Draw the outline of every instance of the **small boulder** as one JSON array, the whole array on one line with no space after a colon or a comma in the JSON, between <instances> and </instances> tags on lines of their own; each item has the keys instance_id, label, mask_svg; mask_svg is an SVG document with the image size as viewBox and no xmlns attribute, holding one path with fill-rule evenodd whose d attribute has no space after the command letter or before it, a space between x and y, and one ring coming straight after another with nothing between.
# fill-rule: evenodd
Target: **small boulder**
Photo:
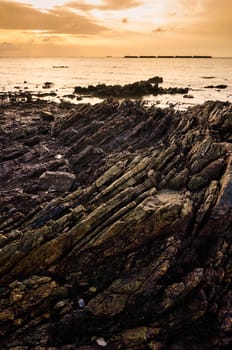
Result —
<instances>
[{"instance_id":1,"label":"small boulder","mask_svg":"<svg viewBox=\"0 0 232 350\"><path fill-rule=\"evenodd\" d=\"M53 83L51 82L45 82L42 87L44 89L48 89L52 87L53 85Z\"/></svg>"},{"instance_id":2,"label":"small boulder","mask_svg":"<svg viewBox=\"0 0 232 350\"><path fill-rule=\"evenodd\" d=\"M220 85L216 85L215 88L220 89L226 89L228 86L224 84L218 84Z\"/></svg>"},{"instance_id":3,"label":"small boulder","mask_svg":"<svg viewBox=\"0 0 232 350\"><path fill-rule=\"evenodd\" d=\"M45 190L52 189L58 192L65 192L69 191L74 183L76 176L73 174L68 172L56 171L57 172L49 171L45 171L40 177L39 187L41 190Z\"/></svg>"},{"instance_id":4,"label":"small boulder","mask_svg":"<svg viewBox=\"0 0 232 350\"><path fill-rule=\"evenodd\" d=\"M195 97L194 96L190 94L186 94L182 97L185 98L191 99Z\"/></svg>"}]
</instances>

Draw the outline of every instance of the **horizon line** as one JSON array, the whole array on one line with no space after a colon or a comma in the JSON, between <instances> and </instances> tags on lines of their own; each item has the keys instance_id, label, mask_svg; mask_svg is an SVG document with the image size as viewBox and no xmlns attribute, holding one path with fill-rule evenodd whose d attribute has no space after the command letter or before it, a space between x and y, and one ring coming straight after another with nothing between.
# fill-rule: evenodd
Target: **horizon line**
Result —
<instances>
[{"instance_id":1,"label":"horizon line","mask_svg":"<svg viewBox=\"0 0 232 350\"><path fill-rule=\"evenodd\" d=\"M8 55L0 55L0 58L64 58L62 59L69 58L119 58L168 58L215 58L232 58L232 56L220 56L200 55L133 55L115 56L111 55L97 56L72 56L74 55L68 56L61 56L57 55L51 56L42 56L34 55L36 56L26 55L20 55L14 56Z\"/></svg>"}]
</instances>

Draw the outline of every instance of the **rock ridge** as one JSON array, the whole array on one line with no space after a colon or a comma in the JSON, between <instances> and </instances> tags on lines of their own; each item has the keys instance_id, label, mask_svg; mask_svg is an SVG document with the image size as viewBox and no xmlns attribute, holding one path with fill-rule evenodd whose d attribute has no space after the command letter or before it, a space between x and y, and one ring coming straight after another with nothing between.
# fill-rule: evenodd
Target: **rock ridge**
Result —
<instances>
[{"instance_id":1,"label":"rock ridge","mask_svg":"<svg viewBox=\"0 0 232 350\"><path fill-rule=\"evenodd\" d=\"M231 283L232 259L231 241L232 219L232 105L225 102L210 102L191 108L184 112L147 106L140 101L109 99L96 105L80 104L65 110L53 103L33 102L10 106L0 106L1 123L0 130L0 198L0 349L51 349L70 349L91 350L103 348L110 349L179 349L229 349L232 341L231 335L232 327L231 317L232 301ZM41 118L41 113L55 118Z\"/></svg>"}]
</instances>

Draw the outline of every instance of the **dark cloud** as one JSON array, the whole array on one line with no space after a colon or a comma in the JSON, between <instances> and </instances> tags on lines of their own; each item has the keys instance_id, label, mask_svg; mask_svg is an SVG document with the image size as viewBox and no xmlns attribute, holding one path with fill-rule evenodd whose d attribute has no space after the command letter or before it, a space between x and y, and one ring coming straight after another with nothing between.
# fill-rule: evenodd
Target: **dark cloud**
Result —
<instances>
[{"instance_id":1,"label":"dark cloud","mask_svg":"<svg viewBox=\"0 0 232 350\"><path fill-rule=\"evenodd\" d=\"M128 18L123 18L121 22L125 24L128 23Z\"/></svg>"},{"instance_id":2,"label":"dark cloud","mask_svg":"<svg viewBox=\"0 0 232 350\"><path fill-rule=\"evenodd\" d=\"M88 11L93 9L97 9L105 11L106 10L120 10L127 9L139 6L141 3L141 1L135 0L103 0L101 5L87 4L83 1L78 0L76 1L68 2L66 6L84 11Z\"/></svg>"},{"instance_id":3,"label":"dark cloud","mask_svg":"<svg viewBox=\"0 0 232 350\"><path fill-rule=\"evenodd\" d=\"M0 0L0 29L19 30L43 30L61 34L96 34L107 30L107 28L96 23L90 18L74 13L66 8L62 7L57 7L46 12L42 12L29 5L16 3L12 1Z\"/></svg>"}]
</instances>

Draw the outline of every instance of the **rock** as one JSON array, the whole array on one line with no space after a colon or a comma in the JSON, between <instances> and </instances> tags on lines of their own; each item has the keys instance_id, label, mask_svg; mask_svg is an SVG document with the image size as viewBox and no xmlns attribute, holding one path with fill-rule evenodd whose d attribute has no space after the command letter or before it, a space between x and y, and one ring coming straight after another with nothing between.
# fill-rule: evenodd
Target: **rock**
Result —
<instances>
[{"instance_id":1,"label":"rock","mask_svg":"<svg viewBox=\"0 0 232 350\"><path fill-rule=\"evenodd\" d=\"M42 121L53 122L55 119L54 115L50 112L45 111L41 111L40 113L40 117Z\"/></svg>"},{"instance_id":2,"label":"rock","mask_svg":"<svg viewBox=\"0 0 232 350\"><path fill-rule=\"evenodd\" d=\"M228 86L224 84L220 84L218 85L213 85L205 86L205 88L209 88L210 89L214 88L219 89L226 89Z\"/></svg>"},{"instance_id":3,"label":"rock","mask_svg":"<svg viewBox=\"0 0 232 350\"><path fill-rule=\"evenodd\" d=\"M213 79L217 77L214 76L202 76L203 79Z\"/></svg>"},{"instance_id":4,"label":"rock","mask_svg":"<svg viewBox=\"0 0 232 350\"><path fill-rule=\"evenodd\" d=\"M232 149L231 145L232 105L227 102L210 102L181 111L176 111L172 108L161 109L154 106L147 106L141 101L108 99L93 106L89 104L70 105L70 109L42 101L1 106L0 149L0 345L0 349L101 349L187 349L216 350L229 347L231 342L232 274L231 228L232 224ZM154 78L150 82L132 85L135 92L146 91L148 84L157 92L159 81ZM52 124L39 117L42 110L55 116ZM110 87L119 93L123 87ZM102 84L99 89L110 91Z\"/></svg>"},{"instance_id":5,"label":"rock","mask_svg":"<svg viewBox=\"0 0 232 350\"><path fill-rule=\"evenodd\" d=\"M35 135L35 136L32 137L27 139L28 140L25 140L24 144L27 146L34 146L40 142L41 140L40 136Z\"/></svg>"},{"instance_id":6,"label":"rock","mask_svg":"<svg viewBox=\"0 0 232 350\"><path fill-rule=\"evenodd\" d=\"M78 305L81 309L85 307L85 302L83 298L79 298L78 301Z\"/></svg>"},{"instance_id":7,"label":"rock","mask_svg":"<svg viewBox=\"0 0 232 350\"><path fill-rule=\"evenodd\" d=\"M192 191L200 190L201 189L208 183L208 179L200 175L194 175L191 179L188 184L188 188Z\"/></svg>"},{"instance_id":8,"label":"rock","mask_svg":"<svg viewBox=\"0 0 232 350\"><path fill-rule=\"evenodd\" d=\"M79 86L76 86L74 90L74 94L83 95L87 95L101 97L114 97L118 98L133 97L139 97L151 94L153 95L164 94L176 94L178 93L183 94L188 92L188 88L170 88L166 89L158 87L158 84L163 82L163 78L155 76L145 81L140 81L133 83L127 84L123 86L117 85L111 85L99 84L95 86L90 85L87 88Z\"/></svg>"},{"instance_id":9,"label":"rock","mask_svg":"<svg viewBox=\"0 0 232 350\"><path fill-rule=\"evenodd\" d=\"M99 346L103 347L106 347L107 346L107 342L103 339L105 338L98 338L97 340L96 338L96 342Z\"/></svg>"},{"instance_id":10,"label":"rock","mask_svg":"<svg viewBox=\"0 0 232 350\"><path fill-rule=\"evenodd\" d=\"M132 347L133 348L135 346L141 345L153 338L154 336L158 336L160 332L160 329L158 328L144 327L136 327L138 328L129 329L123 333L122 334L123 341L125 345L126 348Z\"/></svg>"},{"instance_id":11,"label":"rock","mask_svg":"<svg viewBox=\"0 0 232 350\"><path fill-rule=\"evenodd\" d=\"M190 99L194 98L194 96L190 94L187 94L183 95L183 98L187 98Z\"/></svg>"},{"instance_id":12,"label":"rock","mask_svg":"<svg viewBox=\"0 0 232 350\"><path fill-rule=\"evenodd\" d=\"M2 234L0 234L0 248L5 245L7 241L7 237Z\"/></svg>"},{"instance_id":13,"label":"rock","mask_svg":"<svg viewBox=\"0 0 232 350\"><path fill-rule=\"evenodd\" d=\"M67 300L63 300L59 301L59 302L55 304L54 309L61 309L68 304L69 301Z\"/></svg>"},{"instance_id":14,"label":"rock","mask_svg":"<svg viewBox=\"0 0 232 350\"><path fill-rule=\"evenodd\" d=\"M44 89L48 89L52 87L53 85L53 83L51 82L45 82L42 87Z\"/></svg>"},{"instance_id":15,"label":"rock","mask_svg":"<svg viewBox=\"0 0 232 350\"><path fill-rule=\"evenodd\" d=\"M226 89L228 86L224 84L221 84L214 86L218 89Z\"/></svg>"},{"instance_id":16,"label":"rock","mask_svg":"<svg viewBox=\"0 0 232 350\"><path fill-rule=\"evenodd\" d=\"M69 191L72 187L74 183L76 178L74 174L66 172L58 171L55 172L51 171L45 171L39 178L40 182L39 183L39 187L41 190L45 190L52 189L58 192L65 192Z\"/></svg>"},{"instance_id":17,"label":"rock","mask_svg":"<svg viewBox=\"0 0 232 350\"><path fill-rule=\"evenodd\" d=\"M228 160L228 164L225 172L223 178L222 176L221 182L222 190L221 190L213 212L213 215L216 217L214 218L226 215L232 208L232 156L229 156Z\"/></svg>"},{"instance_id":18,"label":"rock","mask_svg":"<svg viewBox=\"0 0 232 350\"><path fill-rule=\"evenodd\" d=\"M53 68L61 69L62 67L62 69L65 68L70 68L68 66L64 65L59 65L55 66L54 64Z\"/></svg>"}]
</instances>

